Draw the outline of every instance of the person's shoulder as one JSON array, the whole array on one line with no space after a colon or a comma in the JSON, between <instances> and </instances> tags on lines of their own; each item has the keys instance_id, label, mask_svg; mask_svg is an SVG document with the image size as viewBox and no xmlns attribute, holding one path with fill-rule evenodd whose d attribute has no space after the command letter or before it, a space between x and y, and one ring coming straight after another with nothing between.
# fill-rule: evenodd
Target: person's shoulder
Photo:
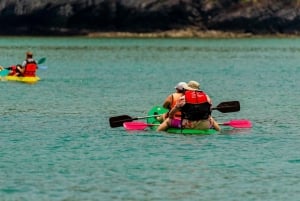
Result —
<instances>
[{"instance_id":1,"label":"person's shoulder","mask_svg":"<svg viewBox=\"0 0 300 201\"><path fill-rule=\"evenodd\" d=\"M172 94L170 94L165 98L165 102L170 102L171 98L172 98Z\"/></svg>"},{"instance_id":2,"label":"person's shoulder","mask_svg":"<svg viewBox=\"0 0 300 201\"><path fill-rule=\"evenodd\" d=\"M172 93L170 94L166 97L170 97L169 98L173 96L174 96L175 93Z\"/></svg>"},{"instance_id":3,"label":"person's shoulder","mask_svg":"<svg viewBox=\"0 0 300 201\"><path fill-rule=\"evenodd\" d=\"M169 100L173 98L173 94L169 94L166 99Z\"/></svg>"},{"instance_id":4,"label":"person's shoulder","mask_svg":"<svg viewBox=\"0 0 300 201\"><path fill-rule=\"evenodd\" d=\"M206 98L208 102L208 103L212 104L212 100L211 99L209 96L209 95L206 94Z\"/></svg>"}]
</instances>

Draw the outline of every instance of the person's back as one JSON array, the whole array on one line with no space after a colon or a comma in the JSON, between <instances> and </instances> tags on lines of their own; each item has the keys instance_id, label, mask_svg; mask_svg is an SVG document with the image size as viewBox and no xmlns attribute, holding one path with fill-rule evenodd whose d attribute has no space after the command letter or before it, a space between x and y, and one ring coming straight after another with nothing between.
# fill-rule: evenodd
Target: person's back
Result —
<instances>
[{"instance_id":1,"label":"person's back","mask_svg":"<svg viewBox=\"0 0 300 201\"><path fill-rule=\"evenodd\" d=\"M27 77L35 77L36 75L37 66L36 62L32 59L27 59L26 62L26 66L25 64L24 70L22 74L22 76Z\"/></svg>"},{"instance_id":2,"label":"person's back","mask_svg":"<svg viewBox=\"0 0 300 201\"><path fill-rule=\"evenodd\" d=\"M202 129L206 129L213 128L217 130L220 130L220 128L216 121L212 118L211 113L211 108L212 106L211 101L208 95L202 91L198 90L187 90L185 93L183 106L181 107L182 117L182 128Z\"/></svg>"},{"instance_id":3,"label":"person's back","mask_svg":"<svg viewBox=\"0 0 300 201\"><path fill-rule=\"evenodd\" d=\"M170 110L175 106L177 101L183 94L184 93L180 92L176 91L176 92L169 95L165 100L163 104L163 107L169 110Z\"/></svg>"},{"instance_id":4,"label":"person's back","mask_svg":"<svg viewBox=\"0 0 300 201\"><path fill-rule=\"evenodd\" d=\"M193 121L200 120L204 120L208 118L211 114L211 106L210 99L207 94L206 95L203 91L197 90L186 90L184 94L185 98L185 103L183 107L181 109L182 117L183 119L187 119Z\"/></svg>"},{"instance_id":5,"label":"person's back","mask_svg":"<svg viewBox=\"0 0 300 201\"><path fill-rule=\"evenodd\" d=\"M33 58L33 56L32 52L26 52L26 58L24 62L23 60L22 66L17 66L18 76L31 77L35 77L36 75L36 71L38 67L36 62Z\"/></svg>"}]
</instances>

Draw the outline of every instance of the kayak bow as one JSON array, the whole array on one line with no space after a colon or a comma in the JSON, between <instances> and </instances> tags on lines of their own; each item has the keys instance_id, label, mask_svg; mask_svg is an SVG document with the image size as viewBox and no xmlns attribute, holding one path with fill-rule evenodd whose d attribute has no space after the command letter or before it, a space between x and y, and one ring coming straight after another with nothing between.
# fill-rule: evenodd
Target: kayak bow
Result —
<instances>
[{"instance_id":1,"label":"kayak bow","mask_svg":"<svg viewBox=\"0 0 300 201\"><path fill-rule=\"evenodd\" d=\"M31 84L33 84L39 81L41 79L37 76L33 77L29 77L13 76L6 76L5 79L9 81L14 81L26 83Z\"/></svg>"}]
</instances>

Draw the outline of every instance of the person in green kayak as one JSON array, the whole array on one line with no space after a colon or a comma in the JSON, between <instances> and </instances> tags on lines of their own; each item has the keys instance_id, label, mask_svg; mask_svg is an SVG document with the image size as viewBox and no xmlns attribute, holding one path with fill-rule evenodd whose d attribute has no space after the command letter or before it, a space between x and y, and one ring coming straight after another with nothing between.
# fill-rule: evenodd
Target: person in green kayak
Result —
<instances>
[{"instance_id":1,"label":"person in green kayak","mask_svg":"<svg viewBox=\"0 0 300 201\"><path fill-rule=\"evenodd\" d=\"M187 83L185 82L180 82L174 87L176 91L173 93L167 96L168 97L164 100L163 107L169 110L170 111L176 104L180 97L184 95L184 89L187 85ZM163 114L156 118L160 122L162 122L168 117L169 113L169 112ZM174 114L174 118L179 119L181 118L181 112L179 111Z\"/></svg>"},{"instance_id":2,"label":"person in green kayak","mask_svg":"<svg viewBox=\"0 0 300 201\"><path fill-rule=\"evenodd\" d=\"M31 77L35 77L35 74L38 67L36 62L33 58L33 53L29 51L27 52L26 53L26 58L23 62L21 66L18 66L17 64L17 68L18 76Z\"/></svg>"},{"instance_id":3,"label":"person in green kayak","mask_svg":"<svg viewBox=\"0 0 300 201\"><path fill-rule=\"evenodd\" d=\"M207 94L200 90L200 84L195 81L190 81L188 85L185 86L184 91L184 95L178 100L176 104L169 113L169 115L157 129L157 131L164 131L171 127L184 129L184 128L204 130L205 129L210 129L212 128L218 131L222 130L218 124L211 115L212 102L210 98ZM181 119L174 118L174 114L179 111L181 112Z\"/></svg>"},{"instance_id":4,"label":"person in green kayak","mask_svg":"<svg viewBox=\"0 0 300 201\"><path fill-rule=\"evenodd\" d=\"M185 82L180 82L174 87L176 91L175 93L169 95L165 100L162 106L170 111L175 105L179 99L180 97L184 95L184 89L187 85L188 86L195 89L200 89L200 85L198 82L191 80L188 84ZM163 122L168 116L169 112L168 112L161 115L156 119L160 122ZM181 118L181 112L179 111L177 111L174 118L180 120Z\"/></svg>"}]
</instances>

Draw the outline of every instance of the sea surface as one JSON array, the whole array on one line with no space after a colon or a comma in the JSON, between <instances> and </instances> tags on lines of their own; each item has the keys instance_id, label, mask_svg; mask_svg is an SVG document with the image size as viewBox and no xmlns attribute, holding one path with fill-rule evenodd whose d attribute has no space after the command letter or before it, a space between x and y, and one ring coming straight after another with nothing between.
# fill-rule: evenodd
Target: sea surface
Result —
<instances>
[{"instance_id":1,"label":"sea surface","mask_svg":"<svg viewBox=\"0 0 300 201\"><path fill-rule=\"evenodd\" d=\"M119 39L72 37L0 37L0 65L5 67L23 62L26 50L33 51L35 59L46 57L45 68L37 71L41 81L32 85L15 82L1 81L0 109L0 201L96 201L100 200L145 201L190 201L194 200L215 201L298 201L300 194L300 111L300 38L212 39ZM128 132L122 127L110 128L109 117L127 115L134 117L145 117L153 106L162 104L167 95L174 92L174 87L179 81L195 80L200 82L202 89L210 95L215 106L222 102L236 100L241 103L241 111L232 113L222 113L214 109L213 115L220 123L235 119L249 119L254 127L250 129L234 129L228 126L223 126L223 131L215 135L204 136L173 134L148 130Z\"/></svg>"}]
</instances>

